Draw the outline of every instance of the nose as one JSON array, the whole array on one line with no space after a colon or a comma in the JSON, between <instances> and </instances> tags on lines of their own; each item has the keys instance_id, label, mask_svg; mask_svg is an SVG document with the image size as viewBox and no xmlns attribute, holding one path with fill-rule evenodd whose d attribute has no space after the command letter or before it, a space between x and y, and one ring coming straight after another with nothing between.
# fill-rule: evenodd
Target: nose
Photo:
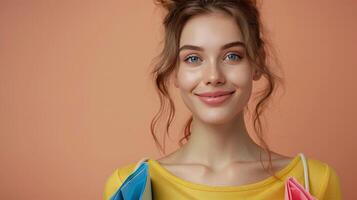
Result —
<instances>
[{"instance_id":1,"label":"nose","mask_svg":"<svg viewBox=\"0 0 357 200\"><path fill-rule=\"evenodd\" d=\"M204 75L203 76L203 80L206 85L210 84L213 86L220 85L225 83L225 78L223 73L222 72L218 63L214 63L216 64L210 64L205 67Z\"/></svg>"}]
</instances>

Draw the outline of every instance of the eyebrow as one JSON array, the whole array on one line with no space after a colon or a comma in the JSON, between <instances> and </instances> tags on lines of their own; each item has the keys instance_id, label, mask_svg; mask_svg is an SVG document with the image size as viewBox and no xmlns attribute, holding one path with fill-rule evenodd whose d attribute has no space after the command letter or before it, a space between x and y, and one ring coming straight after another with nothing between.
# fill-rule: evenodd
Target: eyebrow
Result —
<instances>
[{"instance_id":1,"label":"eyebrow","mask_svg":"<svg viewBox=\"0 0 357 200\"><path fill-rule=\"evenodd\" d=\"M244 48L245 48L245 44L243 42L239 41L235 41L235 42L228 43L222 46L221 49L222 50L235 46L240 46ZM204 49L202 47L191 45L183 45L183 46L179 48L179 52L186 49L191 50L203 51Z\"/></svg>"}]
</instances>

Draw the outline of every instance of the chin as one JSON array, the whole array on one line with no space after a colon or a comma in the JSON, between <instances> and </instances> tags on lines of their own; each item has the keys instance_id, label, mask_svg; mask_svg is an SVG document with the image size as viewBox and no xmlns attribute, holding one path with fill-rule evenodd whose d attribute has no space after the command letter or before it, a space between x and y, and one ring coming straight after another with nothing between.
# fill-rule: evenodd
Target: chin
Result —
<instances>
[{"instance_id":1,"label":"chin","mask_svg":"<svg viewBox=\"0 0 357 200\"><path fill-rule=\"evenodd\" d=\"M230 123L233 119L237 117L237 113L233 113L233 110L229 110L228 112L216 112L212 111L208 112L202 112L194 114L196 119L206 124L217 125L222 125Z\"/></svg>"}]
</instances>

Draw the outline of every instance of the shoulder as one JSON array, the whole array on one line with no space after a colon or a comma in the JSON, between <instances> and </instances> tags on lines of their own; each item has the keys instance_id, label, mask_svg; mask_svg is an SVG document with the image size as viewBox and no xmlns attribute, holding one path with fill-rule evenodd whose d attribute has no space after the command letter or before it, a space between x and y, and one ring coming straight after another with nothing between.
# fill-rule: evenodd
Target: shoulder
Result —
<instances>
[{"instance_id":1,"label":"shoulder","mask_svg":"<svg viewBox=\"0 0 357 200\"><path fill-rule=\"evenodd\" d=\"M341 199L340 183L338 174L337 173L334 167L327 163L318 159L308 158L307 160L309 177L310 179L310 188L311 192L321 199L333 199L337 200Z\"/></svg>"},{"instance_id":2,"label":"shoulder","mask_svg":"<svg viewBox=\"0 0 357 200\"><path fill-rule=\"evenodd\" d=\"M119 167L114 170L113 171L107 178L105 183L103 197L104 200L109 200L112 195L117 191L124 181L130 174L135 167L136 163L131 163Z\"/></svg>"}]
</instances>

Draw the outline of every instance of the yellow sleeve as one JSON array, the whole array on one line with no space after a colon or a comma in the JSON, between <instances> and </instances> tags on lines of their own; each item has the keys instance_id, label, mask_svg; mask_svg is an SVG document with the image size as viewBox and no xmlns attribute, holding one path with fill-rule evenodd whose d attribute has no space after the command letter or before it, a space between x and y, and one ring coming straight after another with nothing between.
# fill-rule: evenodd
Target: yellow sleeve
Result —
<instances>
[{"instance_id":1,"label":"yellow sleeve","mask_svg":"<svg viewBox=\"0 0 357 200\"><path fill-rule=\"evenodd\" d=\"M123 182L121 178L120 177L119 173L119 169L116 169L107 179L105 184L103 196L103 200L109 200L112 196L119 188L122 184Z\"/></svg>"},{"instance_id":2,"label":"yellow sleeve","mask_svg":"<svg viewBox=\"0 0 357 200\"><path fill-rule=\"evenodd\" d=\"M340 185L340 181L335 169L328 165L326 165L326 175L327 179L322 188L321 200L342 200L342 197Z\"/></svg>"}]
</instances>

